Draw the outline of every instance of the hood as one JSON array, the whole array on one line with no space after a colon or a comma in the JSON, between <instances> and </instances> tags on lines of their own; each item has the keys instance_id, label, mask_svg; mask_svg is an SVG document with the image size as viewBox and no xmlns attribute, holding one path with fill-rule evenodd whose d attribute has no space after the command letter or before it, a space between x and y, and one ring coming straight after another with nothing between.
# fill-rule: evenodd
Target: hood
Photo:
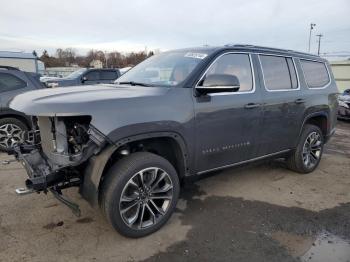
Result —
<instances>
[{"instance_id":1,"label":"hood","mask_svg":"<svg viewBox=\"0 0 350 262\"><path fill-rule=\"evenodd\" d=\"M59 78L55 79L51 79L44 81L46 80L42 81L47 85L48 84L54 83L57 83L58 88L59 87L68 86L77 85L78 83L77 79L62 78Z\"/></svg>"},{"instance_id":2,"label":"hood","mask_svg":"<svg viewBox=\"0 0 350 262\"><path fill-rule=\"evenodd\" d=\"M170 89L163 87L143 87L135 86L105 84L105 85L78 86L62 88L44 89L26 92L13 98L10 103L10 108L24 113L28 115L39 116L66 116L89 115L93 115L97 112L113 112L118 106L117 102L127 104L132 106L132 101L139 99L143 99L155 96L159 96L164 94Z\"/></svg>"},{"instance_id":3,"label":"hood","mask_svg":"<svg viewBox=\"0 0 350 262\"><path fill-rule=\"evenodd\" d=\"M63 78L57 77L43 76L41 77L40 78L41 83L42 82L46 82L54 80L59 80Z\"/></svg>"}]
</instances>

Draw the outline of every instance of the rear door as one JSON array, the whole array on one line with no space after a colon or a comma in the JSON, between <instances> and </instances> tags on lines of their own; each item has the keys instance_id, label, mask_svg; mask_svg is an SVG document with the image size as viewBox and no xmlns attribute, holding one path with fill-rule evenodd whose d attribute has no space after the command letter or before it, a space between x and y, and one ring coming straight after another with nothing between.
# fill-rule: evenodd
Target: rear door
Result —
<instances>
[{"instance_id":1,"label":"rear door","mask_svg":"<svg viewBox=\"0 0 350 262\"><path fill-rule=\"evenodd\" d=\"M2 110L8 108L8 102L15 96L26 91L27 91L35 89L33 85L29 83L27 78L23 73L19 71L15 71L7 72L4 70L0 72L0 98L1 106Z\"/></svg>"},{"instance_id":2,"label":"rear door","mask_svg":"<svg viewBox=\"0 0 350 262\"><path fill-rule=\"evenodd\" d=\"M240 89L238 92L216 93L209 94L203 97L196 97L194 103L195 112L196 160L196 168L197 172L201 173L254 158L258 152L262 116L260 88L255 78L256 73L254 66L253 57L248 53L233 53L229 52L220 56L213 61L201 79L211 74L227 74L237 76L240 82ZM200 85L201 81L197 84Z\"/></svg>"},{"instance_id":3,"label":"rear door","mask_svg":"<svg viewBox=\"0 0 350 262\"><path fill-rule=\"evenodd\" d=\"M293 148L298 137L300 124L302 120L305 109L305 101L303 97L297 72L294 58L286 56L263 54L259 54L260 68L259 75L263 86L262 90L263 94L263 123L261 131L261 147L258 155L265 155L282 151Z\"/></svg>"}]
</instances>

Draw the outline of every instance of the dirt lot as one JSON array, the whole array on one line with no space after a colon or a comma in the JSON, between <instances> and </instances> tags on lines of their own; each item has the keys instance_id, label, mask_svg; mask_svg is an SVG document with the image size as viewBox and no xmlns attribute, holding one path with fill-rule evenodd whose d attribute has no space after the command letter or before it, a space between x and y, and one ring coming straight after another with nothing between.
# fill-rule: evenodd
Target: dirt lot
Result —
<instances>
[{"instance_id":1,"label":"dirt lot","mask_svg":"<svg viewBox=\"0 0 350 262\"><path fill-rule=\"evenodd\" d=\"M36 194L19 197L15 195L14 189L23 185L25 172L18 163L0 167L0 261L250 261L323 261L330 262L350 260L350 122L340 122L336 134L327 146L319 168L310 175L299 175L283 168L283 163L277 162L260 164L227 170L188 185L184 189L175 214L164 228L149 237L137 240L124 238L114 231L98 211L91 208L74 189L67 193L81 205L82 217L78 219L69 210L50 195ZM0 154L0 160L9 159L8 155Z\"/></svg>"}]
</instances>

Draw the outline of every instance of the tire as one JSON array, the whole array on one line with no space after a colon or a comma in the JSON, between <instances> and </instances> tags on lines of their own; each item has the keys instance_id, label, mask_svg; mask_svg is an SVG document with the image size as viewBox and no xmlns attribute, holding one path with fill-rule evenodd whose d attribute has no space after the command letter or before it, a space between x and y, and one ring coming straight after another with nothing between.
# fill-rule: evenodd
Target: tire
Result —
<instances>
[{"instance_id":1,"label":"tire","mask_svg":"<svg viewBox=\"0 0 350 262\"><path fill-rule=\"evenodd\" d=\"M294 171L299 173L306 174L311 172L315 170L319 164L322 156L324 143L324 138L322 132L319 127L307 123L304 127L297 146L293 153L289 157L287 160L287 164L288 168ZM307 154L309 154L309 164L307 164ZM314 139L311 138L314 136Z\"/></svg>"},{"instance_id":2,"label":"tire","mask_svg":"<svg viewBox=\"0 0 350 262\"><path fill-rule=\"evenodd\" d=\"M136 152L120 160L109 169L103 182L100 203L101 208L107 219L118 232L126 237L137 238L146 236L158 230L165 224L172 214L176 206L180 188L178 175L174 167L165 159L157 155L146 152ZM141 183L141 177L143 177L143 183ZM161 193L156 191L166 191Z\"/></svg>"},{"instance_id":3,"label":"tire","mask_svg":"<svg viewBox=\"0 0 350 262\"><path fill-rule=\"evenodd\" d=\"M21 121L15 118L2 118L4 119L0 119L0 150L6 152L10 151L13 147L15 145L23 142L23 130L24 132L28 131L28 127Z\"/></svg>"}]
</instances>

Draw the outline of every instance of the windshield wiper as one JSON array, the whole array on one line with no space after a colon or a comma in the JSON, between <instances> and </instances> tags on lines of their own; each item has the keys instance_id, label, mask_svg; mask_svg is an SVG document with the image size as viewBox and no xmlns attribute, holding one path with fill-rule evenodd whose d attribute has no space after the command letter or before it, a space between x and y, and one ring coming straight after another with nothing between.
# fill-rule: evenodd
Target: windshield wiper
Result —
<instances>
[{"instance_id":1,"label":"windshield wiper","mask_svg":"<svg viewBox=\"0 0 350 262\"><path fill-rule=\"evenodd\" d=\"M153 85L140 82L130 81L125 81L123 82L115 82L118 84L122 84L120 85L126 84L134 86L142 86L149 87L153 86Z\"/></svg>"}]
</instances>

